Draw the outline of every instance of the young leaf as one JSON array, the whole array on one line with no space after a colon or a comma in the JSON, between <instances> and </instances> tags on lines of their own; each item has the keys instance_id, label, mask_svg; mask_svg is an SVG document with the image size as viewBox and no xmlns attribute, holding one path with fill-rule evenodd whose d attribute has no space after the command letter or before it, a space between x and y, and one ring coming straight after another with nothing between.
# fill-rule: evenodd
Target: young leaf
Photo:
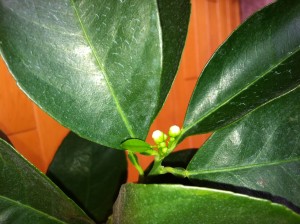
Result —
<instances>
[{"instance_id":1,"label":"young leaf","mask_svg":"<svg viewBox=\"0 0 300 224\"><path fill-rule=\"evenodd\" d=\"M272 100L285 94L300 85L300 68L299 64L300 60L300 28L299 24L300 14L300 1L287 0L285 1L278 1L255 14L237 29L221 47L217 51L210 60L199 79L190 102L184 123L184 136L212 131L227 125L233 122L262 105Z\"/></svg>"},{"instance_id":2,"label":"young leaf","mask_svg":"<svg viewBox=\"0 0 300 224\"><path fill-rule=\"evenodd\" d=\"M65 193L81 206L97 223L105 222L112 211L112 207L120 188L121 184L126 183L127 169L127 164L125 152L113 149L107 148L97 144L81 138L74 133L70 133L64 140L56 153L52 162L49 167L47 174Z\"/></svg>"},{"instance_id":3,"label":"young leaf","mask_svg":"<svg viewBox=\"0 0 300 224\"><path fill-rule=\"evenodd\" d=\"M65 126L86 138L112 148L119 148L122 141L129 138L136 138L145 139L150 126L162 105L169 90L178 66L186 33L189 10L188 0L178 0L166 7L164 3L159 4L164 13L159 17L160 12L156 0L145 0L103 1L93 0L84 2L72 0L26 2L0 0L0 51L19 85L34 102ZM174 13L176 19L167 21L165 14ZM178 42L176 49L171 43L166 43L171 37ZM187 5L180 10L173 10L178 8L177 2ZM178 26L184 26L181 32L177 32ZM180 20L181 13L184 17Z\"/></svg>"},{"instance_id":4,"label":"young leaf","mask_svg":"<svg viewBox=\"0 0 300 224\"><path fill-rule=\"evenodd\" d=\"M128 150L132 152L139 153L143 153L147 155L155 155L158 153L150 147L152 146L150 145L146 142L142 140L138 139L128 139L121 144L121 148Z\"/></svg>"},{"instance_id":5,"label":"young leaf","mask_svg":"<svg viewBox=\"0 0 300 224\"><path fill-rule=\"evenodd\" d=\"M300 207L300 177L299 173L300 169L300 140L299 136L300 124L300 87L292 92L262 107L248 115L242 120L222 130L216 132L195 155L187 168L189 172L189 179L205 180L245 187L251 189L270 193L275 196L280 196Z\"/></svg>"},{"instance_id":6,"label":"young leaf","mask_svg":"<svg viewBox=\"0 0 300 224\"><path fill-rule=\"evenodd\" d=\"M269 201L250 197L229 192L203 188L190 187L179 185L153 185L131 184L127 184L122 187L117 201L114 207L113 222L126 224L133 223L137 224L164 223L180 224L184 223L195 224L193 223L210 224L228 223L237 224L249 224L258 223L263 224L278 223L295 224L300 222L300 216L292 211L279 204L272 203Z\"/></svg>"},{"instance_id":7,"label":"young leaf","mask_svg":"<svg viewBox=\"0 0 300 224\"><path fill-rule=\"evenodd\" d=\"M1 223L18 223L22 224L43 223L51 223L90 224L94 223L91 219L87 217L85 213L72 201L55 185L43 174L34 167L20 155L9 145L7 143L0 139L0 217Z\"/></svg>"}]
</instances>

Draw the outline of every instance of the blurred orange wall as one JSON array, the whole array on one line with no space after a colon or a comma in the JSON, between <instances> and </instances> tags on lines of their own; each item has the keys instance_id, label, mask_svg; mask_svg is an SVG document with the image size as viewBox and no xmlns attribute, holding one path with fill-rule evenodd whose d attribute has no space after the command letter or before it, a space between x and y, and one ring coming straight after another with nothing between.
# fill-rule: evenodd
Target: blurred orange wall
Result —
<instances>
[{"instance_id":1,"label":"blurred orange wall","mask_svg":"<svg viewBox=\"0 0 300 224\"><path fill-rule=\"evenodd\" d=\"M53 156L61 141L68 132L68 131L46 114L28 99L26 95L18 88L15 81L9 73L3 60L0 57L0 129L8 136L15 148L43 172L45 172Z\"/></svg>"},{"instance_id":2,"label":"blurred orange wall","mask_svg":"<svg viewBox=\"0 0 300 224\"><path fill-rule=\"evenodd\" d=\"M216 49L240 23L240 19L239 0L192 0L192 10L191 19L187 41L177 78L167 100L164 107L151 128L149 134L151 136L152 131L158 129L167 132L169 127L174 124L182 126L185 112L195 84L200 73L206 63L212 54ZM28 159L41 170L45 172L56 150L68 131L34 105L18 88L6 67L2 59L0 59L0 129L6 133L18 151L19 151ZM178 148L179 149L198 147L208 138L209 134L200 136L192 137L184 141ZM138 176L136 169L129 164L129 170L128 181L132 182L137 180ZM147 167L152 159L144 156L139 156L140 162L143 168ZM148 142L152 141L148 136Z\"/></svg>"}]
</instances>

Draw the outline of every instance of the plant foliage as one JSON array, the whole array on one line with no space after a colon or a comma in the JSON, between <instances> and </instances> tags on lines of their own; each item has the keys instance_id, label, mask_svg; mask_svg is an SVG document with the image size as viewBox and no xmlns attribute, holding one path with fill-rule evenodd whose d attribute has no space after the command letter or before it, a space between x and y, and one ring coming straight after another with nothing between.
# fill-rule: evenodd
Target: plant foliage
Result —
<instances>
[{"instance_id":1,"label":"plant foliage","mask_svg":"<svg viewBox=\"0 0 300 224\"><path fill-rule=\"evenodd\" d=\"M201 74L191 98L182 128L173 125L167 134L158 130L153 133L154 146L144 142L151 124L163 105L176 75L185 41L191 8L189 0L128 0L108 1L58 0L48 1L0 0L0 52L21 89L38 105L62 124L81 136L72 133L65 139L53 160L48 173L59 186L91 216L91 219L53 183L24 159L6 142L0 139L0 221L6 223L97 223L136 223L300 223L300 141L299 137L300 125L300 2L295 0L278 1L257 12L238 28L214 54ZM211 138L197 152L193 150L172 154L178 143L188 136L215 131ZM120 187L126 166L124 149L128 151L128 158L141 174L140 184L126 184ZM137 153L155 157L152 165L145 173L138 162ZM120 189L119 195L112 210L115 194ZM174 178L168 179L165 174L173 174Z\"/></svg>"}]
</instances>

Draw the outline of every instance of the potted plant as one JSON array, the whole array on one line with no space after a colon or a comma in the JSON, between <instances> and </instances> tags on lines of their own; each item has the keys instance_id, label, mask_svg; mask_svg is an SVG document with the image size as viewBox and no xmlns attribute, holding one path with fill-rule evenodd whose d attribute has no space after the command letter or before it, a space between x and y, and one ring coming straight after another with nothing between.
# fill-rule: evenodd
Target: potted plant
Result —
<instances>
[{"instance_id":1,"label":"potted plant","mask_svg":"<svg viewBox=\"0 0 300 224\"><path fill-rule=\"evenodd\" d=\"M178 67L186 36L190 11L190 2L186 0L151 0L87 1L16 1L0 0L0 46L1 54L21 89L38 105L62 124L74 131L62 143L48 171L51 180L31 165L4 140L0 140L0 219L2 223L205 223L300 223L300 198L299 194L300 178L300 102L300 65L300 3L294 0L278 1L255 14L239 27L214 54L203 71L196 85L187 110L183 127L172 126L167 134L157 130L152 135L155 145L144 142L150 126L162 107L174 80ZM198 150L191 149L176 153L171 153L181 141L189 136L209 132L214 132L208 141ZM139 183L123 184L126 169L125 150L140 175ZM139 165L136 153L154 157L154 163L145 172Z\"/></svg>"}]
</instances>

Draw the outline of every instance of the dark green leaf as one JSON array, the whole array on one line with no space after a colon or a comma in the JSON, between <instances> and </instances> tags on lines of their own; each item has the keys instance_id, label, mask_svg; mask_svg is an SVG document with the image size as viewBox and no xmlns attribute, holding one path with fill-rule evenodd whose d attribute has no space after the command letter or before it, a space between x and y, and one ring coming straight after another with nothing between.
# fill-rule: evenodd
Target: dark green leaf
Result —
<instances>
[{"instance_id":1,"label":"dark green leaf","mask_svg":"<svg viewBox=\"0 0 300 224\"><path fill-rule=\"evenodd\" d=\"M114 223L131 224L138 224L165 223L180 224L185 223L192 224L196 223L207 224L218 224L222 223L239 224L251 224L255 223L266 224L295 224L300 222L300 216L285 207L266 200L259 199L224 191L215 190L204 188L188 187L180 185L155 185L127 184L122 187L117 201L114 207L113 219Z\"/></svg>"},{"instance_id":2,"label":"dark green leaf","mask_svg":"<svg viewBox=\"0 0 300 224\"><path fill-rule=\"evenodd\" d=\"M169 90L177 69L186 33L189 10L188 0L178 0L167 7L164 2L159 4L163 14L160 18L156 0L84 1L66 0L44 1L12 1L0 0L0 51L19 85L29 96L33 101L64 125L88 139L109 147L119 148L122 141L129 138L136 138L145 139L149 128L154 118L161 107ZM165 18L171 13L176 14L175 21ZM172 39L177 43L177 49L170 43L163 43ZM174 9L183 4L185 6L179 11ZM179 33L178 26L185 26ZM183 19L179 20L182 13Z\"/></svg>"},{"instance_id":3,"label":"dark green leaf","mask_svg":"<svg viewBox=\"0 0 300 224\"><path fill-rule=\"evenodd\" d=\"M127 165L125 153L126 152L113 149L110 149L81 138L74 133L70 133L64 140L58 150L48 170L47 175L76 202L97 222L104 222L111 213L113 204L119 191L121 184L126 183L127 169Z\"/></svg>"},{"instance_id":4,"label":"dark green leaf","mask_svg":"<svg viewBox=\"0 0 300 224\"><path fill-rule=\"evenodd\" d=\"M162 163L163 166L178 167L186 168L190 161L197 151L197 149L184 149L186 150L182 150L175 152L172 153L165 158Z\"/></svg>"},{"instance_id":5,"label":"dark green leaf","mask_svg":"<svg viewBox=\"0 0 300 224\"><path fill-rule=\"evenodd\" d=\"M170 89L178 69L179 63L181 58L182 50L184 46L186 37L191 10L190 0L174 0L170 1L162 0L157 0L162 33L163 49L163 63L162 78L160 86L160 92L159 105L158 110L161 108Z\"/></svg>"},{"instance_id":6,"label":"dark green leaf","mask_svg":"<svg viewBox=\"0 0 300 224\"><path fill-rule=\"evenodd\" d=\"M242 120L222 130L217 131L196 154L188 166L189 176L191 179L215 181L215 182L231 184L269 193L285 198L296 205L300 206L300 139L299 133L300 127L300 87L290 93L262 107L248 115Z\"/></svg>"},{"instance_id":7,"label":"dark green leaf","mask_svg":"<svg viewBox=\"0 0 300 224\"><path fill-rule=\"evenodd\" d=\"M0 196L0 219L1 223L8 224L30 224L34 223L43 224L66 224L66 223L59 220L46 214L27 206L27 205L19 203L18 201L8 199L8 198Z\"/></svg>"},{"instance_id":8,"label":"dark green leaf","mask_svg":"<svg viewBox=\"0 0 300 224\"><path fill-rule=\"evenodd\" d=\"M121 148L122 148L126 150L130 150L128 151L134 152L143 153L147 155L155 155L158 153L150 147L152 146L150 145L144 141L139 139L128 139L121 144Z\"/></svg>"},{"instance_id":9,"label":"dark green leaf","mask_svg":"<svg viewBox=\"0 0 300 224\"><path fill-rule=\"evenodd\" d=\"M286 93L300 85L300 15L300 1L290 0L278 1L255 14L235 31L231 36L218 50L211 59L202 74L198 82L191 99L184 123L184 136L207 132L214 130L227 125L233 122L271 100L280 96Z\"/></svg>"},{"instance_id":10,"label":"dark green leaf","mask_svg":"<svg viewBox=\"0 0 300 224\"><path fill-rule=\"evenodd\" d=\"M72 201L55 185L43 174L35 168L15 151L12 147L0 139L0 223L18 223L22 224L43 223L69 223L80 224L93 223L76 204Z\"/></svg>"}]
</instances>

